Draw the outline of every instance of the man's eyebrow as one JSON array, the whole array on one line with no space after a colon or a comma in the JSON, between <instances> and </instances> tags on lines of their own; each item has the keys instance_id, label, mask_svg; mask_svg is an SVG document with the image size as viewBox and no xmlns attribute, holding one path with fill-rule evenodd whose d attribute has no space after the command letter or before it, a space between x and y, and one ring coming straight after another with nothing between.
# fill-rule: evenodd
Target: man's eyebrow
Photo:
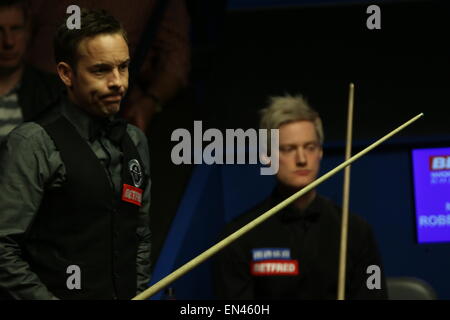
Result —
<instances>
[{"instance_id":1,"label":"man's eyebrow","mask_svg":"<svg viewBox=\"0 0 450 320\"><path fill-rule=\"evenodd\" d=\"M113 64L105 62L101 62L94 64L90 67L93 68L97 68L101 67L106 68L104 67L109 67L113 66ZM129 58L119 63L119 65L121 65L130 63L131 59Z\"/></svg>"},{"instance_id":2,"label":"man's eyebrow","mask_svg":"<svg viewBox=\"0 0 450 320\"><path fill-rule=\"evenodd\" d=\"M297 144L295 143L285 143L283 144L279 144L280 148L282 145L283 147L290 146L297 146Z\"/></svg>"},{"instance_id":3,"label":"man's eyebrow","mask_svg":"<svg viewBox=\"0 0 450 320\"><path fill-rule=\"evenodd\" d=\"M312 141L307 141L299 145L301 145L318 144L319 144L319 141L315 140L310 140ZM288 143L280 144L280 146L296 146L294 147L298 146L299 144L295 142L291 142L293 143Z\"/></svg>"},{"instance_id":4,"label":"man's eyebrow","mask_svg":"<svg viewBox=\"0 0 450 320\"><path fill-rule=\"evenodd\" d=\"M111 64L107 63L97 63L95 64L90 66L90 68L106 68L111 67Z\"/></svg>"}]
</instances>

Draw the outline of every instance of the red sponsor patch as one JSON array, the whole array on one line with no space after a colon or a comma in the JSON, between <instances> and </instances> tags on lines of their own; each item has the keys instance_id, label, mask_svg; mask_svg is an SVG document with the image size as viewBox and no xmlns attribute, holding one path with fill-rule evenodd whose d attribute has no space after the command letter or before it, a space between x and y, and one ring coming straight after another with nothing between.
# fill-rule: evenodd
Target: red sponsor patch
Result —
<instances>
[{"instance_id":1,"label":"red sponsor patch","mask_svg":"<svg viewBox=\"0 0 450 320\"><path fill-rule=\"evenodd\" d=\"M263 260L261 261L251 263L251 274L255 276L262 276L283 275L298 275L299 271L298 260Z\"/></svg>"},{"instance_id":2,"label":"red sponsor patch","mask_svg":"<svg viewBox=\"0 0 450 320\"><path fill-rule=\"evenodd\" d=\"M142 198L143 190L127 184L123 184L122 200L139 206L142 206Z\"/></svg>"}]
</instances>

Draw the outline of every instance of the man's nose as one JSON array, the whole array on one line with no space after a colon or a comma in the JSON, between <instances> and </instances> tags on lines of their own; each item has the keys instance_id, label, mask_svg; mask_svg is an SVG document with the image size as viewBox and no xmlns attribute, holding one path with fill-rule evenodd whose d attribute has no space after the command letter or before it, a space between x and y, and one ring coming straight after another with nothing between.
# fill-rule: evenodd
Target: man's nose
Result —
<instances>
[{"instance_id":1,"label":"man's nose","mask_svg":"<svg viewBox=\"0 0 450 320\"><path fill-rule=\"evenodd\" d=\"M1 43L3 48L6 49L10 49L14 47L15 45L15 38L13 34L10 30L6 29L3 29L1 35L2 41Z\"/></svg>"},{"instance_id":2,"label":"man's nose","mask_svg":"<svg viewBox=\"0 0 450 320\"><path fill-rule=\"evenodd\" d=\"M108 87L111 88L120 89L124 85L122 77L118 69L113 69L108 80Z\"/></svg>"},{"instance_id":3,"label":"man's nose","mask_svg":"<svg viewBox=\"0 0 450 320\"><path fill-rule=\"evenodd\" d=\"M297 165L301 166L305 166L307 161L306 158L306 156L303 148L302 147L298 147L296 151L296 161Z\"/></svg>"}]
</instances>

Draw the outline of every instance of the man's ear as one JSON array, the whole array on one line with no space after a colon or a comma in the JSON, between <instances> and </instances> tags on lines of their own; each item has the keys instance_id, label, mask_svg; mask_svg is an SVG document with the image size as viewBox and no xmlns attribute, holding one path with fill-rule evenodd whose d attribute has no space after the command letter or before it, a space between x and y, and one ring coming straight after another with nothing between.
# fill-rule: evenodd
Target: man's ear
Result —
<instances>
[{"instance_id":1,"label":"man's ear","mask_svg":"<svg viewBox=\"0 0 450 320\"><path fill-rule=\"evenodd\" d=\"M64 62L59 62L57 65L57 72L60 78L67 87L71 88L73 84L74 72L72 68L68 63Z\"/></svg>"}]
</instances>

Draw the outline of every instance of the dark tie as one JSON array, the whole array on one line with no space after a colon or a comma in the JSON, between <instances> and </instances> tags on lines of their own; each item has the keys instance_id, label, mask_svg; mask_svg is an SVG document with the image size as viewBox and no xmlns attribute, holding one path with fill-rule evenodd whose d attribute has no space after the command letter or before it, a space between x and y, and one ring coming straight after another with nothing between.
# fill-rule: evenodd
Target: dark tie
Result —
<instances>
[{"instance_id":1,"label":"dark tie","mask_svg":"<svg viewBox=\"0 0 450 320\"><path fill-rule=\"evenodd\" d=\"M92 122L90 128L90 141L92 142L97 139L101 137L103 134L116 145L121 145L122 140L126 133L127 124L126 120L120 118L111 120L107 119L101 121L97 120Z\"/></svg>"}]
</instances>

